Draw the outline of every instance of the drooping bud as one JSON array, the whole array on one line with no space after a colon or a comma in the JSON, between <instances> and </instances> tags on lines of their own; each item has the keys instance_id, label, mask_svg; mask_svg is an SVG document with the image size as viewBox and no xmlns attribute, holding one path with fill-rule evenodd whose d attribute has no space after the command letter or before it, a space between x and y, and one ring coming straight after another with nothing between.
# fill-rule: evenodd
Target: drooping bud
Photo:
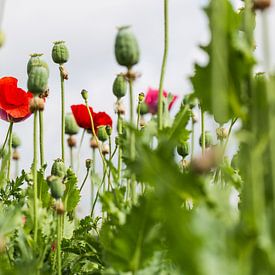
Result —
<instances>
[{"instance_id":1,"label":"drooping bud","mask_svg":"<svg viewBox=\"0 0 275 275\"><path fill-rule=\"evenodd\" d=\"M41 59L42 58L40 57L44 55L42 54L35 53L30 55L30 58L27 64L27 74L29 75L31 71L34 66L41 66L43 67L47 70L48 74L49 77L49 69L48 65L45 61Z\"/></svg>"},{"instance_id":2,"label":"drooping bud","mask_svg":"<svg viewBox=\"0 0 275 275\"><path fill-rule=\"evenodd\" d=\"M88 90L87 92L84 88L81 92L82 97L84 100L85 101L89 100L88 99Z\"/></svg>"},{"instance_id":3,"label":"drooping bud","mask_svg":"<svg viewBox=\"0 0 275 275\"><path fill-rule=\"evenodd\" d=\"M98 148L98 144L95 137L92 137L90 141L90 146L93 150L94 149Z\"/></svg>"},{"instance_id":4,"label":"drooping bud","mask_svg":"<svg viewBox=\"0 0 275 275\"><path fill-rule=\"evenodd\" d=\"M57 200L59 201L56 201L54 205L54 209L55 209L57 214L59 215L63 215L65 212L64 204L63 204L62 200Z\"/></svg>"},{"instance_id":5,"label":"drooping bud","mask_svg":"<svg viewBox=\"0 0 275 275\"><path fill-rule=\"evenodd\" d=\"M35 96L30 100L29 106L30 112L33 113L37 111L43 111L44 109L45 104L43 99L39 97Z\"/></svg>"},{"instance_id":6,"label":"drooping bud","mask_svg":"<svg viewBox=\"0 0 275 275\"><path fill-rule=\"evenodd\" d=\"M91 168L92 164L92 160L90 159L86 159L85 163L87 171L88 170Z\"/></svg>"},{"instance_id":7,"label":"drooping bud","mask_svg":"<svg viewBox=\"0 0 275 275\"><path fill-rule=\"evenodd\" d=\"M116 78L113 84L113 94L119 99L125 96L127 91L127 82L124 75L123 74L119 74Z\"/></svg>"},{"instance_id":8,"label":"drooping bud","mask_svg":"<svg viewBox=\"0 0 275 275\"><path fill-rule=\"evenodd\" d=\"M66 174L67 170L65 165L62 159L56 159L53 164L51 170L51 175L56 176L62 178L64 178Z\"/></svg>"},{"instance_id":9,"label":"drooping bud","mask_svg":"<svg viewBox=\"0 0 275 275\"><path fill-rule=\"evenodd\" d=\"M79 131L79 126L78 126L74 117L73 114L69 113L67 113L65 117L65 133L68 135L74 135L78 133Z\"/></svg>"},{"instance_id":10,"label":"drooping bud","mask_svg":"<svg viewBox=\"0 0 275 275\"><path fill-rule=\"evenodd\" d=\"M140 52L137 40L133 33L131 31L129 26L125 26L120 28L119 27L118 35L117 33L115 44L115 53L116 59L118 63L119 64L128 68L130 68L139 62Z\"/></svg>"},{"instance_id":11,"label":"drooping bud","mask_svg":"<svg viewBox=\"0 0 275 275\"><path fill-rule=\"evenodd\" d=\"M18 151L19 150L14 149L16 150L13 150L12 157L12 159L16 161L20 159L20 155Z\"/></svg>"},{"instance_id":12,"label":"drooping bud","mask_svg":"<svg viewBox=\"0 0 275 275\"><path fill-rule=\"evenodd\" d=\"M227 129L224 128L224 127L220 127L216 129L216 133L217 137L218 140L222 141L226 139L228 135L228 133Z\"/></svg>"},{"instance_id":13,"label":"drooping bud","mask_svg":"<svg viewBox=\"0 0 275 275\"><path fill-rule=\"evenodd\" d=\"M0 48L2 48L5 43L5 34L1 29L0 31Z\"/></svg>"},{"instance_id":14,"label":"drooping bud","mask_svg":"<svg viewBox=\"0 0 275 275\"><path fill-rule=\"evenodd\" d=\"M108 135L106 131L106 126L99 126L97 130L97 135L99 140L103 142L107 140L108 139Z\"/></svg>"},{"instance_id":15,"label":"drooping bud","mask_svg":"<svg viewBox=\"0 0 275 275\"><path fill-rule=\"evenodd\" d=\"M60 199L63 195L65 190L65 184L63 184L62 180L63 179L57 176L52 175L47 178L47 182L50 188L51 193L52 197L56 199Z\"/></svg>"},{"instance_id":16,"label":"drooping bud","mask_svg":"<svg viewBox=\"0 0 275 275\"><path fill-rule=\"evenodd\" d=\"M212 145L213 145L213 139L211 133L209 131L205 131L205 147L208 148ZM199 139L199 143L201 147L202 145L202 134Z\"/></svg>"},{"instance_id":17,"label":"drooping bud","mask_svg":"<svg viewBox=\"0 0 275 275\"><path fill-rule=\"evenodd\" d=\"M41 66L33 66L29 74L27 86L28 86L28 89L32 94L37 95L38 95L44 92L48 87L48 79L49 75L47 70L45 67Z\"/></svg>"},{"instance_id":18,"label":"drooping bud","mask_svg":"<svg viewBox=\"0 0 275 275\"><path fill-rule=\"evenodd\" d=\"M140 114L143 115L147 114L149 112L149 108L147 104L145 102L141 102L143 103L140 103Z\"/></svg>"},{"instance_id":19,"label":"drooping bud","mask_svg":"<svg viewBox=\"0 0 275 275\"><path fill-rule=\"evenodd\" d=\"M52 49L52 58L54 62L60 65L64 64L65 63L69 60L69 52L67 46L65 45L65 41L58 41L54 42L54 45Z\"/></svg>"},{"instance_id":20,"label":"drooping bud","mask_svg":"<svg viewBox=\"0 0 275 275\"><path fill-rule=\"evenodd\" d=\"M253 2L253 6L255 10L264 10L270 7L271 5L271 0L254 0Z\"/></svg>"},{"instance_id":21,"label":"drooping bud","mask_svg":"<svg viewBox=\"0 0 275 275\"><path fill-rule=\"evenodd\" d=\"M71 148L76 147L77 142L75 137L71 136L69 136L69 138L67 140L68 147Z\"/></svg>"},{"instance_id":22,"label":"drooping bud","mask_svg":"<svg viewBox=\"0 0 275 275\"><path fill-rule=\"evenodd\" d=\"M103 155L107 155L109 152L109 148L108 144L103 144L102 147L102 153Z\"/></svg>"},{"instance_id":23,"label":"drooping bud","mask_svg":"<svg viewBox=\"0 0 275 275\"><path fill-rule=\"evenodd\" d=\"M107 135L110 136L111 136L112 132L112 127L109 125L108 125L105 127Z\"/></svg>"},{"instance_id":24,"label":"drooping bud","mask_svg":"<svg viewBox=\"0 0 275 275\"><path fill-rule=\"evenodd\" d=\"M16 133L12 133L12 148L14 148L14 149L19 147L21 145L21 141L19 137Z\"/></svg>"},{"instance_id":25,"label":"drooping bud","mask_svg":"<svg viewBox=\"0 0 275 275\"><path fill-rule=\"evenodd\" d=\"M188 142L181 142L177 147L177 153L184 158L189 154L189 146Z\"/></svg>"}]
</instances>

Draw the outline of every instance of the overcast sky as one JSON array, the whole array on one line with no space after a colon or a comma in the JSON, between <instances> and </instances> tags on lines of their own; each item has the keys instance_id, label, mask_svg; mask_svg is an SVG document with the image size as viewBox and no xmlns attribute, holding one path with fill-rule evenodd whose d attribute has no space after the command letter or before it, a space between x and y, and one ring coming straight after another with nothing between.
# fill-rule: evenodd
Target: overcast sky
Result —
<instances>
[{"instance_id":1,"label":"overcast sky","mask_svg":"<svg viewBox=\"0 0 275 275\"><path fill-rule=\"evenodd\" d=\"M6 46L0 50L0 77L9 75L18 78L20 87L26 89L26 64L29 58L29 54L36 52L45 54L44 59L50 64L50 97L46 104L45 121L46 158L48 162L60 156L59 136L60 132L60 99L59 74L57 65L52 62L51 55L52 42L58 40L65 40L70 51L70 59L66 66L69 72L69 80L65 83L66 103L66 108L69 112L71 104L82 103L80 92L85 87L90 93L90 103L96 111L106 111L114 117L113 105L115 99L111 90L114 77L124 69L116 64L114 56L114 41L118 26L131 25L138 39L141 50L141 61L135 69L143 74L135 86L135 94L146 90L149 86L158 87L163 48L163 1L159 0L39 0L6 0L5 10L1 28L6 32ZM170 0L170 46L165 83L165 89L181 96L192 91L188 78L193 73L193 63L196 61L205 62L205 57L197 46L206 43L209 37L206 18L200 7L208 1L202 0ZM32 158L32 118L15 126L15 131L19 133L22 139L23 147L21 148L22 158L21 168L29 168ZM7 128L7 123L0 121L0 143L2 142ZM270 13L270 30L275 28L274 7ZM83 160L90 155L87 149L88 140L86 140L82 152ZM257 52L260 58L261 49L260 44ZM237 0L233 3L237 6L242 2ZM260 32L257 28L257 36L260 37ZM273 37L272 44L273 49L275 45ZM125 98L126 105L129 98ZM0 0L1 5L4 0Z\"/></svg>"}]
</instances>

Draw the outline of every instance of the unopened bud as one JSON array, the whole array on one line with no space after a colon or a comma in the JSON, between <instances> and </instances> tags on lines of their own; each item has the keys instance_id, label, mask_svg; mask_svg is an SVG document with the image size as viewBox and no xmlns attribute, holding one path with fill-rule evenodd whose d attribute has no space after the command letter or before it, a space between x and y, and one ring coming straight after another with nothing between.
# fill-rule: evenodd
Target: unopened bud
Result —
<instances>
[{"instance_id":1,"label":"unopened bud","mask_svg":"<svg viewBox=\"0 0 275 275\"><path fill-rule=\"evenodd\" d=\"M30 101L30 106L29 104L30 112L33 113L37 111L43 111L44 109L44 100L41 98L37 96L34 96Z\"/></svg>"},{"instance_id":2,"label":"unopened bud","mask_svg":"<svg viewBox=\"0 0 275 275\"><path fill-rule=\"evenodd\" d=\"M105 129L106 129L106 132L108 136L111 136L112 132L112 127L109 125L107 125Z\"/></svg>"},{"instance_id":3,"label":"unopened bud","mask_svg":"<svg viewBox=\"0 0 275 275\"><path fill-rule=\"evenodd\" d=\"M83 89L81 92L82 97L86 102L88 99L88 91L87 91Z\"/></svg>"},{"instance_id":4,"label":"unopened bud","mask_svg":"<svg viewBox=\"0 0 275 275\"><path fill-rule=\"evenodd\" d=\"M99 140L103 142L107 140L108 138L108 136L106 130L106 126L99 126L97 129L97 135Z\"/></svg>"},{"instance_id":5,"label":"unopened bud","mask_svg":"<svg viewBox=\"0 0 275 275\"><path fill-rule=\"evenodd\" d=\"M139 92L138 99L139 103L143 102L145 96L143 92L141 92L140 94Z\"/></svg>"},{"instance_id":6,"label":"unopened bud","mask_svg":"<svg viewBox=\"0 0 275 275\"><path fill-rule=\"evenodd\" d=\"M86 169L89 170L91 168L92 164L92 160L90 159L86 159L85 166L86 164Z\"/></svg>"}]
</instances>

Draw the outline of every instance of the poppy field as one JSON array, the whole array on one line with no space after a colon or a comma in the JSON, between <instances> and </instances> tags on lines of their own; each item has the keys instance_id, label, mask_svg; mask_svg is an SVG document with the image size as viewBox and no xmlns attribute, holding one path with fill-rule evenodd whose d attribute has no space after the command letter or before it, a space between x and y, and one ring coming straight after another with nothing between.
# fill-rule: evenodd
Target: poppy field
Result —
<instances>
[{"instance_id":1,"label":"poppy field","mask_svg":"<svg viewBox=\"0 0 275 275\"><path fill-rule=\"evenodd\" d=\"M197 46L208 59L204 65L194 62L192 75L188 77L193 90L182 97L166 88L167 68L171 43L170 8L174 1L164 0L158 2L163 12L159 25L163 36L163 57L160 64L158 87L137 92L136 83L142 76L137 67L142 57L142 49L132 26L121 26L114 30L113 52L117 65L117 73L108 92L114 103L114 110L99 108L93 102L94 91L80 89L77 103L68 106L70 75L67 64L74 62L69 43L62 40L53 42L51 52L32 53L26 65L25 78L20 80L16 75L8 75L1 70L0 81L0 275L40 274L171 275L275 275L275 77L271 63L270 37L272 29L266 18L272 6L272 0L243 0L241 8L237 9L230 0L207 0L203 11L207 19L210 37L207 45ZM49 81L53 73L44 57L49 55L59 78L53 79L59 86L60 106L56 105L56 112L61 114L54 138L60 149L57 160L47 159L45 152L52 148L45 136L45 115L51 92ZM31 151L32 161L27 164L28 169L19 170L21 138L26 133L17 131L17 125L31 121ZM89 198L85 206L89 214L83 217L78 210L85 196ZM5 46L6 38L5 29L0 29L0 53ZM257 42L262 46L261 62L256 55ZM261 28L260 42L255 36L259 21ZM84 162L81 156L82 151L88 151L90 156ZM217 126L214 131L208 128L209 122ZM89 147L83 141L86 136L89 140ZM2 125L7 125L5 132Z\"/></svg>"}]
</instances>

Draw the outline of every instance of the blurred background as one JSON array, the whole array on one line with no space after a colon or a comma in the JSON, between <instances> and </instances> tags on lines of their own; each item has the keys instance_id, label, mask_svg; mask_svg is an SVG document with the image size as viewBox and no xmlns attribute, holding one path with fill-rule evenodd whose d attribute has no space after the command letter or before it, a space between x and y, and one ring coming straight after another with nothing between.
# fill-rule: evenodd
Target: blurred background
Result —
<instances>
[{"instance_id":1,"label":"blurred background","mask_svg":"<svg viewBox=\"0 0 275 275\"><path fill-rule=\"evenodd\" d=\"M148 87L158 88L163 49L163 1L155 0L51 0L44 1L29 0L0 0L0 28L6 33L6 43L0 50L0 77L7 76L15 76L19 81L19 86L25 90L27 79L26 66L30 53L44 53L44 58L50 66L50 78L49 82L50 94L46 104L45 117L45 157L50 168L52 161L61 155L60 140L60 90L58 66L52 62L51 57L52 42L58 40L65 40L70 52L70 59L66 66L69 72L69 80L65 82L66 104L66 110L70 112L70 105L82 103L80 92L83 88L89 91L89 102L96 112L105 111L115 118L114 107L115 98L112 93L112 84L116 75L125 69L116 64L114 53L114 41L118 26L131 25L138 39L141 51L141 60L135 69L142 73L142 77L135 83L135 95L142 91L146 92ZM179 99L172 111L173 115L177 110L183 95L193 91L188 78L192 75L194 62L206 63L208 58L199 50L198 45L207 43L209 39L207 20L201 8L208 2L205 0L170 0L170 45L165 84L165 89L169 92L179 95ZM32 161L32 118L15 125L14 130L22 138L20 169L29 169ZM89 140L88 135L84 141L81 152L81 158L83 169L80 173L80 179L84 177L85 168L84 163L85 159L90 157ZM2 143L8 126L6 122L0 120L0 144ZM275 4L268 14L271 31L275 26ZM80 212L86 215L89 210L86 206L88 196L83 195ZM258 70L261 70L261 63L262 49L259 41L256 51L259 61ZM207 130L211 130L215 134L215 123L210 118L207 122ZM257 41L261 40L261 21L256 30ZM242 6L242 1L231 0L237 9ZM275 47L275 37L271 36L271 48ZM89 194L89 183L84 189L83 194ZM127 108L128 96L123 100ZM197 133L200 129L200 125L196 125ZM274 65L274 55L271 63Z\"/></svg>"}]
</instances>

